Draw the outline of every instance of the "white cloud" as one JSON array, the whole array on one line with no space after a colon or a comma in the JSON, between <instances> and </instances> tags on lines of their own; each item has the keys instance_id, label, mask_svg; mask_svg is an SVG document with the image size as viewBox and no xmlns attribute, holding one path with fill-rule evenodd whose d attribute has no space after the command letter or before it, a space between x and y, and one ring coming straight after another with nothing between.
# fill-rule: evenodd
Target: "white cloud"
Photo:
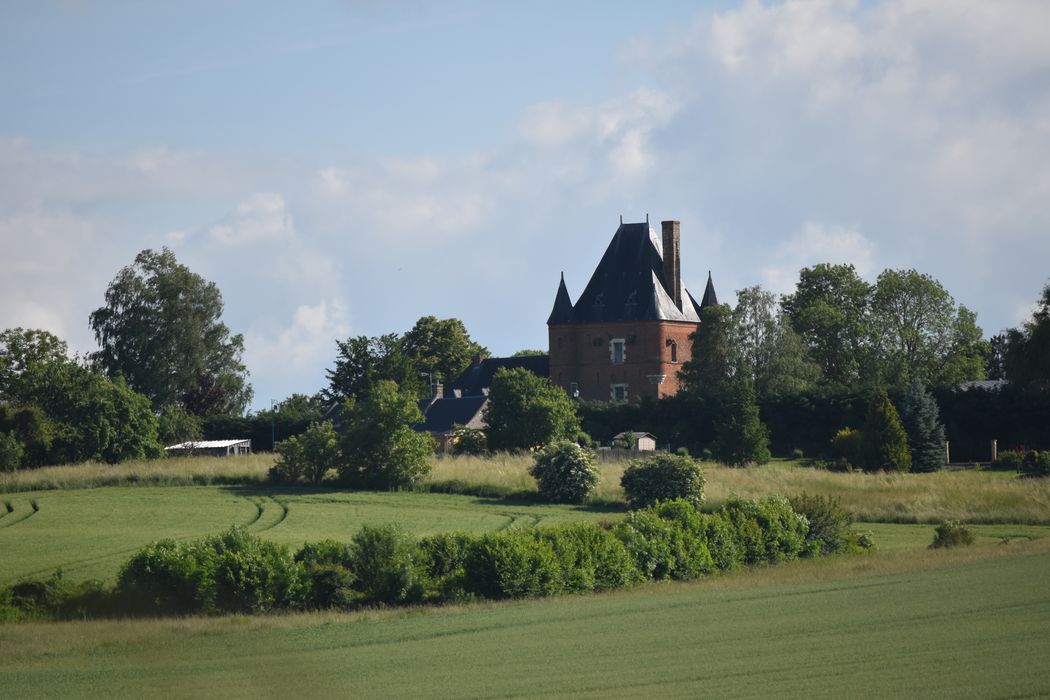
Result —
<instances>
[{"instance_id":1,"label":"white cloud","mask_svg":"<svg viewBox=\"0 0 1050 700\"><path fill-rule=\"evenodd\" d=\"M852 264L861 277L867 277L874 272L875 244L856 227L823 224L815 221L806 221L800 232L773 250L767 257L767 262L761 271L765 286L776 293L785 294L792 292L797 284L799 271L804 267L809 267L819 263Z\"/></svg>"},{"instance_id":2,"label":"white cloud","mask_svg":"<svg viewBox=\"0 0 1050 700\"><path fill-rule=\"evenodd\" d=\"M295 308L287 325L273 332L253 330L246 334L245 357L246 363L253 375L276 372L292 375L315 369L329 360L334 351L334 340L348 337L350 330L345 304L337 299L328 299L313 305L301 305ZM288 395L296 390L293 385L284 388Z\"/></svg>"},{"instance_id":3,"label":"white cloud","mask_svg":"<svg viewBox=\"0 0 1050 700\"><path fill-rule=\"evenodd\" d=\"M224 219L224 221L211 227L209 233L212 239L222 244L234 246L257 243L261 241L294 237L295 232L291 216L287 210L284 198L278 193L256 193L237 206L236 210Z\"/></svg>"}]
</instances>

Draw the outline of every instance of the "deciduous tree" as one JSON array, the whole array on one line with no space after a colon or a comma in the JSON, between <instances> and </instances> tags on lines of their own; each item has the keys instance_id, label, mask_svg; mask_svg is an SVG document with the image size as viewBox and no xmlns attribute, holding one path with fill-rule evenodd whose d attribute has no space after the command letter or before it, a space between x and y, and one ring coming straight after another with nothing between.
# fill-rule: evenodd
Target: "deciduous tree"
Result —
<instances>
[{"instance_id":1,"label":"deciduous tree","mask_svg":"<svg viewBox=\"0 0 1050 700\"><path fill-rule=\"evenodd\" d=\"M546 378L540 377L523 368L501 368L494 376L490 387L489 402L485 410L486 432L490 448L499 450L532 448L562 439L574 439L580 430L579 419L572 401L563 390L552 385Z\"/></svg>"}]
</instances>

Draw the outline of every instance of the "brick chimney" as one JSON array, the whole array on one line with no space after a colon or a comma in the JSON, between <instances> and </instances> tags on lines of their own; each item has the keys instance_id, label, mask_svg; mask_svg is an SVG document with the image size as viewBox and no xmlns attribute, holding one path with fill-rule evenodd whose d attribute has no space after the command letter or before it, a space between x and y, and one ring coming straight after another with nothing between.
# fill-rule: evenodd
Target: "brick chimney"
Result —
<instances>
[{"instance_id":1,"label":"brick chimney","mask_svg":"<svg viewBox=\"0 0 1050 700\"><path fill-rule=\"evenodd\" d=\"M444 398L444 391L443 384L440 380L433 385L433 392L432 399L440 399Z\"/></svg>"},{"instance_id":2,"label":"brick chimney","mask_svg":"<svg viewBox=\"0 0 1050 700\"><path fill-rule=\"evenodd\" d=\"M681 292L680 259L680 222L676 220L662 221L663 273L669 295L673 300L677 308L681 311L683 306Z\"/></svg>"}]
</instances>

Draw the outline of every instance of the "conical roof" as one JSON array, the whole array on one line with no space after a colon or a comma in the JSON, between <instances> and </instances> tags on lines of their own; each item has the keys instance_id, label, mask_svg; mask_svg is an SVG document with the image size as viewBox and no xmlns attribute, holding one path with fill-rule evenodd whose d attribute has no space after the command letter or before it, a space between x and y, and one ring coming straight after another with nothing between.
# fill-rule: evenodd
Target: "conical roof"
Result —
<instances>
[{"instance_id":1,"label":"conical roof","mask_svg":"<svg viewBox=\"0 0 1050 700\"><path fill-rule=\"evenodd\" d=\"M563 272L552 311L546 324L551 325L571 323L572 318L573 306L566 287L564 277Z\"/></svg>"},{"instance_id":2,"label":"conical roof","mask_svg":"<svg viewBox=\"0 0 1050 700\"><path fill-rule=\"evenodd\" d=\"M700 306L701 309L709 306L718 304L718 299L714 287L710 270L708 279L703 297Z\"/></svg>"}]
</instances>

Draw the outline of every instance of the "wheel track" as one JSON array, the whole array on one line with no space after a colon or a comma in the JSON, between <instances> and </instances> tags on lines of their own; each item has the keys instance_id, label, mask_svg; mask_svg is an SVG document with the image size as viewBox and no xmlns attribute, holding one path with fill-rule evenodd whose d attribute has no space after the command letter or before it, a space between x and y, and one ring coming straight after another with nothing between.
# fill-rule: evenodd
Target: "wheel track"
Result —
<instances>
[{"instance_id":1,"label":"wheel track","mask_svg":"<svg viewBox=\"0 0 1050 700\"><path fill-rule=\"evenodd\" d=\"M28 519L37 513L40 509L39 503L35 498L30 501L31 509L25 514L20 516L14 515L14 505L9 501L5 501L5 518L3 522L0 522L0 528L9 528L21 523Z\"/></svg>"}]
</instances>

